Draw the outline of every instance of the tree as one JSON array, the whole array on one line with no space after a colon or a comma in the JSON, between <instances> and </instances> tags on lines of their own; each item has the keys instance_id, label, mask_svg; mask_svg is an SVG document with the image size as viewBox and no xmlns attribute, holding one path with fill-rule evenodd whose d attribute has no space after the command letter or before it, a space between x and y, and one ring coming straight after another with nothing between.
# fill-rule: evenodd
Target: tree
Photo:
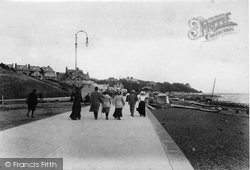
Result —
<instances>
[{"instance_id":1,"label":"tree","mask_svg":"<svg viewBox=\"0 0 250 170\"><path fill-rule=\"evenodd\" d=\"M191 88L190 84L188 83L187 83L184 85L188 87Z\"/></svg>"}]
</instances>

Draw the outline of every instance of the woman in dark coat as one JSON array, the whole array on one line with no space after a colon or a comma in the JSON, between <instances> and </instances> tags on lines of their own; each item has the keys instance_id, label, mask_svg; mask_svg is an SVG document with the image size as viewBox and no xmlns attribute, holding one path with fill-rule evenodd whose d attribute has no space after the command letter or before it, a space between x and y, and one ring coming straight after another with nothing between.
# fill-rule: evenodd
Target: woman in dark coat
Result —
<instances>
[{"instance_id":1,"label":"woman in dark coat","mask_svg":"<svg viewBox=\"0 0 250 170\"><path fill-rule=\"evenodd\" d=\"M72 93L71 98L71 102L73 102L72 111L71 115L70 116L71 119L73 120L80 119L81 117L81 102L83 102L83 100L81 96L80 90L78 87L76 88L74 93Z\"/></svg>"},{"instance_id":2,"label":"woman in dark coat","mask_svg":"<svg viewBox=\"0 0 250 170\"><path fill-rule=\"evenodd\" d=\"M34 111L36 110L36 106L38 103L36 92L36 89L32 89L34 90L30 93L28 95L26 102L28 104L28 108L27 117L29 117L29 112L32 111L31 119L32 118L34 118Z\"/></svg>"},{"instance_id":3,"label":"woman in dark coat","mask_svg":"<svg viewBox=\"0 0 250 170\"><path fill-rule=\"evenodd\" d=\"M118 92L116 96L114 98L115 111L113 115L114 118L120 120L122 119L120 119L122 116L122 110L125 104L125 102L122 95L121 96L121 92Z\"/></svg>"}]
</instances>

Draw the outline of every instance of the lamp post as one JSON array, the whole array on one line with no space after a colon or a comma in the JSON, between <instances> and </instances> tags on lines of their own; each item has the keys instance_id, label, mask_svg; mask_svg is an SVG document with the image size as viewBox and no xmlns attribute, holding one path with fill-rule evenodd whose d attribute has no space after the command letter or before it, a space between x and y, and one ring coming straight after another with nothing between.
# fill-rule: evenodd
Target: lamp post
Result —
<instances>
[{"instance_id":1,"label":"lamp post","mask_svg":"<svg viewBox=\"0 0 250 170\"><path fill-rule=\"evenodd\" d=\"M84 45L88 46L88 36L86 32L82 30L78 31L75 35L75 86L77 86L77 37L78 33L83 32L86 34L86 44Z\"/></svg>"}]
</instances>

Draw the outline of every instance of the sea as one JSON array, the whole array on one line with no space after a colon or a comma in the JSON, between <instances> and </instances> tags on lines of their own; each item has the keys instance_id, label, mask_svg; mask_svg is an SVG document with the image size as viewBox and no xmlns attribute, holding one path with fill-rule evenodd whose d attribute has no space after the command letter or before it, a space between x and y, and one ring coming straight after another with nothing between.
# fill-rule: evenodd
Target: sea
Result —
<instances>
[{"instance_id":1,"label":"sea","mask_svg":"<svg viewBox=\"0 0 250 170\"><path fill-rule=\"evenodd\" d=\"M214 95L220 96L218 97L218 101L223 101L237 103L248 105L249 105L249 94L247 93L215 93Z\"/></svg>"}]
</instances>

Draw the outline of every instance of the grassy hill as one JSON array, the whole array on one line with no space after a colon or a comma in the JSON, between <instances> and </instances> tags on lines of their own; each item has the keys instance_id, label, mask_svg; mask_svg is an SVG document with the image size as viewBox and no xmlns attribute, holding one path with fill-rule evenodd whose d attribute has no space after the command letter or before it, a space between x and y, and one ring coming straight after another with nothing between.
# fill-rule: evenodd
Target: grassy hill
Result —
<instances>
[{"instance_id":1,"label":"grassy hill","mask_svg":"<svg viewBox=\"0 0 250 170\"><path fill-rule=\"evenodd\" d=\"M38 94L41 91L43 91L43 97L57 97L70 96L71 91L72 90L55 82L43 81L39 80L27 75L23 74L17 73L0 68L0 93L1 97L3 95L5 99L24 99L26 98L28 93L29 93L35 88Z\"/></svg>"}]
</instances>

